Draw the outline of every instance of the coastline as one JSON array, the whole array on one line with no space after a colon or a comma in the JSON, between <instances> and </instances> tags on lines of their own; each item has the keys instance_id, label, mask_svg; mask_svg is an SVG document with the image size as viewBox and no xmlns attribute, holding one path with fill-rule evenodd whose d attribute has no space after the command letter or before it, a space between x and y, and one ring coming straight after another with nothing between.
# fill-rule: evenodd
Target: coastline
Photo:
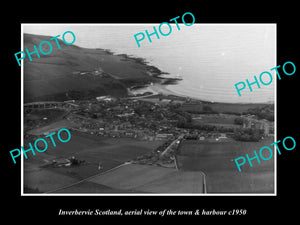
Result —
<instances>
[{"instance_id":1,"label":"coastline","mask_svg":"<svg viewBox=\"0 0 300 225\"><path fill-rule=\"evenodd\" d=\"M145 93L149 93L148 95L144 95L145 98L149 98L154 96L161 95L166 97L170 96L175 97L175 96L181 99L184 98L204 103L217 104L239 105L271 105L275 103L273 102L264 102L258 103L252 102L254 103L248 102L237 102L239 103L231 102L222 102L212 101L206 100L192 96L189 96L180 94L168 89L168 85L163 84L159 83L155 83L148 85L144 85L143 87L134 89L135 90L128 89L129 93L133 95L141 95Z\"/></svg>"},{"instance_id":2,"label":"coastline","mask_svg":"<svg viewBox=\"0 0 300 225\"><path fill-rule=\"evenodd\" d=\"M114 54L111 50L103 49L108 53L119 57L123 57L122 61L129 61L131 60L145 67L147 74L154 79L153 81L149 80L147 82L140 84L134 84L127 88L128 92L131 96L137 95L139 96L143 95L144 97L158 95L169 96L167 95L177 96L180 98L187 98L192 100L201 102L206 103L225 104L248 105L266 105L275 104L274 101L260 102L237 102L215 101L198 97L185 95L168 89L168 85L176 85L182 80L181 78L167 77L170 73L162 71L154 65L149 65L149 62L145 58L133 56L125 54ZM161 76L166 74L167 76Z\"/></svg>"},{"instance_id":3,"label":"coastline","mask_svg":"<svg viewBox=\"0 0 300 225\"><path fill-rule=\"evenodd\" d=\"M124 53L118 54L109 49L105 49L97 48L97 50L102 50L107 54L119 57L121 61L133 61L138 64L142 65L145 69L145 71L149 76L149 78L155 78L141 81L143 82L138 82L127 86L127 90L130 96L134 96L136 95L140 96L147 97L158 95L168 96L171 95L174 97L177 96L180 98L185 98L205 103L227 104L244 105L259 105L274 104L274 102L235 102L215 101L204 99L198 97L181 94L168 89L168 85L174 85L179 84L177 83L183 79L171 77L167 77L170 73L161 70L157 67L153 65L149 65L149 62L144 58L126 54Z\"/></svg>"},{"instance_id":4,"label":"coastline","mask_svg":"<svg viewBox=\"0 0 300 225\"><path fill-rule=\"evenodd\" d=\"M146 92L151 92L152 94L150 95L160 95L158 94L165 95L174 95L182 97L189 97L187 96L180 95L168 89L167 88L168 85L166 85L159 83L155 83L148 85L144 85L143 87L139 88L129 89L130 93L134 95L138 94L142 94Z\"/></svg>"},{"instance_id":5,"label":"coastline","mask_svg":"<svg viewBox=\"0 0 300 225\"><path fill-rule=\"evenodd\" d=\"M176 85L178 81L179 81L183 80L181 78L169 77L165 76L170 74L171 73L160 70L157 66L151 65L150 64L145 58L129 55L124 53L120 54L115 54L112 50L108 49L102 49L98 48L96 49L101 50L108 54L121 58L120 61L132 61L138 64L143 66L145 69L145 71L149 76L150 77L155 79L148 81L144 83L131 85L129 88L132 89L139 89L140 85L144 89L147 85L151 85L151 83L154 83L159 85ZM169 92L166 90L161 86L162 91L165 92Z\"/></svg>"}]
</instances>

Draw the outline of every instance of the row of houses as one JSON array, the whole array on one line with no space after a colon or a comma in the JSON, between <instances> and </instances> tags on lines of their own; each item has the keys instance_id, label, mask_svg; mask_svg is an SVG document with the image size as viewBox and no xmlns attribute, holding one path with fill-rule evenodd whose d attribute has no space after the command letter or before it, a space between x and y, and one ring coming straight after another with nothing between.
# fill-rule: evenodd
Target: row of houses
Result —
<instances>
[{"instance_id":1,"label":"row of houses","mask_svg":"<svg viewBox=\"0 0 300 225\"><path fill-rule=\"evenodd\" d=\"M68 100L68 101L61 102L51 101L37 102L25 103L24 106L25 109L48 109L55 108L72 109L76 109L80 106L74 103L76 101L72 100Z\"/></svg>"},{"instance_id":2,"label":"row of houses","mask_svg":"<svg viewBox=\"0 0 300 225\"><path fill-rule=\"evenodd\" d=\"M84 127L81 126L77 128L73 127L72 129L78 131L91 134L93 135L109 137L118 138L123 137L132 138L136 138L142 140L152 141L159 140L170 140L174 139L174 134L164 133L156 133L143 130L137 130L131 129L123 130L117 129L119 130L107 130L103 128L95 129L88 129Z\"/></svg>"}]
</instances>

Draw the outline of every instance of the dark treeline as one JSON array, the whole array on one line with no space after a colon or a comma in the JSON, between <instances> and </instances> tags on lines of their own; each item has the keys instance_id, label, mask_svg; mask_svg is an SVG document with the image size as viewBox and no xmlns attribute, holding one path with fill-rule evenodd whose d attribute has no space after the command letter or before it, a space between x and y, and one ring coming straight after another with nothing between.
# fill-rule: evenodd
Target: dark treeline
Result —
<instances>
[{"instance_id":1,"label":"dark treeline","mask_svg":"<svg viewBox=\"0 0 300 225\"><path fill-rule=\"evenodd\" d=\"M274 121L274 106L272 103L271 105L267 105L263 107L261 107L251 108L247 110L247 114L257 115L258 119L265 119L269 121Z\"/></svg>"}]
</instances>

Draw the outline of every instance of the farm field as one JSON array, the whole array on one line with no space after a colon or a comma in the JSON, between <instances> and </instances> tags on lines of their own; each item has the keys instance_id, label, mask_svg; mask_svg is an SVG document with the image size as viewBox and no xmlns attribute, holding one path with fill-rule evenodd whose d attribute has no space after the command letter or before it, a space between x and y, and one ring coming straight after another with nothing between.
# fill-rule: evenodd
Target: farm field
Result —
<instances>
[{"instance_id":1,"label":"farm field","mask_svg":"<svg viewBox=\"0 0 300 225\"><path fill-rule=\"evenodd\" d=\"M85 181L63 189L55 191L54 193L117 193L121 194L126 193L157 193L164 194L173 193L173 194L180 193L203 193L203 173L196 171L178 171L174 169L156 166L133 164L127 164L106 173L100 174Z\"/></svg>"},{"instance_id":2,"label":"farm field","mask_svg":"<svg viewBox=\"0 0 300 225\"><path fill-rule=\"evenodd\" d=\"M39 167L35 165L35 166L31 165L29 170L27 164L24 174L24 186L32 189L36 189L40 192L47 192L58 188L62 186L69 185L76 182L78 180L70 176L56 173L49 170L39 168Z\"/></svg>"},{"instance_id":3,"label":"farm field","mask_svg":"<svg viewBox=\"0 0 300 225\"><path fill-rule=\"evenodd\" d=\"M50 191L50 188L46 188L48 184L55 189L75 182L105 171L122 164L136 157L147 153L159 146L163 142L159 141L144 141L128 138L120 138L116 139L112 138L96 136L73 131L72 136L70 141L66 143L60 143L55 136L54 140L57 144L56 148L49 145L48 150L42 153L38 153L34 156L30 155L26 161L24 158L24 186L35 189L36 187L40 192ZM85 160L84 164L79 166L65 167L59 167L45 166L54 159L56 160L69 158L74 156L78 159ZM51 179L52 175L58 177L55 179ZM101 162L101 172L98 168Z\"/></svg>"},{"instance_id":4,"label":"farm field","mask_svg":"<svg viewBox=\"0 0 300 225\"><path fill-rule=\"evenodd\" d=\"M178 159L180 169L186 171L202 171L206 174L207 192L210 193L274 193L274 157L267 161L261 160L260 165L256 160L252 160L253 168L247 163L241 166L241 172L239 172L234 161L235 158L249 154L249 157L254 156L253 150L258 150L263 146L269 146L273 141L270 137L260 142L230 142L222 143L191 141L184 141L180 147L180 152L177 157Z\"/></svg>"},{"instance_id":5,"label":"farm field","mask_svg":"<svg viewBox=\"0 0 300 225\"><path fill-rule=\"evenodd\" d=\"M103 185L88 181L84 181L82 182L77 184L73 186L67 187L69 188L59 189L59 190L52 192L55 194L66 194L70 193L83 194L103 194L101 193L110 194L130 193L132 193L132 191L123 190L117 189Z\"/></svg>"},{"instance_id":6,"label":"farm field","mask_svg":"<svg viewBox=\"0 0 300 225\"><path fill-rule=\"evenodd\" d=\"M196 114L193 118L193 122L192 120L193 125L201 125L206 124L204 125L220 126L229 128L231 127L235 128L239 128L242 126L240 125L235 124L234 120L239 117L239 116L228 114L222 114L224 115L216 114Z\"/></svg>"},{"instance_id":7,"label":"farm field","mask_svg":"<svg viewBox=\"0 0 300 225\"><path fill-rule=\"evenodd\" d=\"M26 133L28 134L35 135L39 135L48 134L54 132L56 132L61 129L64 128L74 127L74 123L73 125L70 121L63 119L62 120L56 121L52 123L38 128L32 129Z\"/></svg>"},{"instance_id":8,"label":"farm field","mask_svg":"<svg viewBox=\"0 0 300 225\"><path fill-rule=\"evenodd\" d=\"M230 113L228 112L235 113L244 113L248 110L252 108L259 107L263 107L269 104L259 103L225 103L217 102L215 103L209 103L208 106L210 106L214 112L215 111L221 113Z\"/></svg>"},{"instance_id":9,"label":"farm field","mask_svg":"<svg viewBox=\"0 0 300 225\"><path fill-rule=\"evenodd\" d=\"M234 124L234 119L239 117L239 116L228 114L195 114L197 115L193 117L193 119L199 122L206 123L225 124Z\"/></svg>"},{"instance_id":10,"label":"farm field","mask_svg":"<svg viewBox=\"0 0 300 225\"><path fill-rule=\"evenodd\" d=\"M129 164L131 165L126 165L119 168L110 172L93 178L89 181L103 185L109 186L118 189L127 190L133 191L137 193L141 192L160 193L203 193L203 176L201 172L195 171L178 171L172 168L167 168L156 166L143 165L135 164Z\"/></svg>"}]
</instances>

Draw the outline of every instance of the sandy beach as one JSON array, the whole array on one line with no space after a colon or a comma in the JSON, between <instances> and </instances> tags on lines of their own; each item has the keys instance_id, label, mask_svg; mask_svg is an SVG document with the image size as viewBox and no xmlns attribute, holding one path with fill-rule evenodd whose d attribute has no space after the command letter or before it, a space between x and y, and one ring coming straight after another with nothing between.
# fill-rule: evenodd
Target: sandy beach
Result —
<instances>
[{"instance_id":1,"label":"sandy beach","mask_svg":"<svg viewBox=\"0 0 300 225\"><path fill-rule=\"evenodd\" d=\"M154 83L150 85L145 87L139 88L133 90L129 90L131 94L135 95L140 94L142 94L146 92L150 92L154 94L153 95L159 94L168 95L174 95L184 97L189 97L174 92L168 89L168 86L170 85L165 85L157 83Z\"/></svg>"}]
</instances>

